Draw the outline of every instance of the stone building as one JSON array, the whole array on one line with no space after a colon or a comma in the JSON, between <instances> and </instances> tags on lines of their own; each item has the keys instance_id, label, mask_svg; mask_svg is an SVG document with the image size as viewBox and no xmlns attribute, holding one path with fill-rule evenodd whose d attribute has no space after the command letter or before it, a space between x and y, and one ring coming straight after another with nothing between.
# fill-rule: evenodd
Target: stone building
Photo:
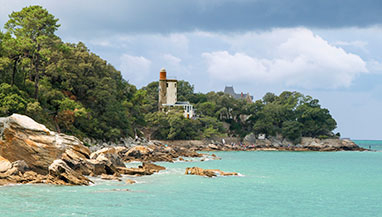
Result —
<instances>
[{"instance_id":1,"label":"stone building","mask_svg":"<svg viewBox=\"0 0 382 217\"><path fill-rule=\"evenodd\" d=\"M185 102L177 101L177 80L175 79L168 79L166 70L163 67L160 72L159 85L159 92L158 107L159 111L164 111L167 109L169 109L177 107L183 107L184 113L184 117L189 118L193 118L194 116L194 111L193 106L189 102Z\"/></svg>"},{"instance_id":2,"label":"stone building","mask_svg":"<svg viewBox=\"0 0 382 217\"><path fill-rule=\"evenodd\" d=\"M235 93L233 86L225 86L224 93L229 95L236 99L243 99L249 102L253 102L253 96L249 96L251 95L249 93L245 94L242 92L239 94Z\"/></svg>"}]
</instances>

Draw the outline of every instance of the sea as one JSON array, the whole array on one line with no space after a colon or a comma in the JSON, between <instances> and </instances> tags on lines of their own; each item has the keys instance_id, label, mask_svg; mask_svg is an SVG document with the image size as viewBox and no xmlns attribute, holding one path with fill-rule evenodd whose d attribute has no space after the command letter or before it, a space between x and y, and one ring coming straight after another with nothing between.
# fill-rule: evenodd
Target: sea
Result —
<instances>
[{"instance_id":1,"label":"sea","mask_svg":"<svg viewBox=\"0 0 382 217\"><path fill-rule=\"evenodd\" d=\"M58 186L37 184L33 185L12 185L0 187L0 216L137 216L194 216L198 217L207 216L308 216L382 216L382 141L375 141L357 140L356 143L363 147L372 148L375 152L267 152L263 151L247 152L209 152L218 155L222 160L209 160L189 159L191 162L159 163L167 169L151 176L139 177L123 177L123 179L130 179L137 180L137 184L129 185L124 182L107 181L96 178L92 186ZM185 168L194 166L203 168L218 169L228 172L238 172L240 176L208 178L198 176L184 175ZM139 163L131 163L127 166L135 166Z\"/></svg>"}]
</instances>

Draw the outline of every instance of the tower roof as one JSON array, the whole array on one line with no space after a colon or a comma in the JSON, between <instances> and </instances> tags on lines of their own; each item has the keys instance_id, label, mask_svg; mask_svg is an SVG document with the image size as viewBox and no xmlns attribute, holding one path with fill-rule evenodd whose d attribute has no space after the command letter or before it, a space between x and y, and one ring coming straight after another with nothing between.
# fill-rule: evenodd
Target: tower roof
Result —
<instances>
[{"instance_id":1,"label":"tower roof","mask_svg":"<svg viewBox=\"0 0 382 217\"><path fill-rule=\"evenodd\" d=\"M233 86L225 86L224 93L232 95L232 96L236 94L234 91Z\"/></svg>"},{"instance_id":2,"label":"tower roof","mask_svg":"<svg viewBox=\"0 0 382 217\"><path fill-rule=\"evenodd\" d=\"M163 68L159 71L162 72L166 72L165 68Z\"/></svg>"}]
</instances>

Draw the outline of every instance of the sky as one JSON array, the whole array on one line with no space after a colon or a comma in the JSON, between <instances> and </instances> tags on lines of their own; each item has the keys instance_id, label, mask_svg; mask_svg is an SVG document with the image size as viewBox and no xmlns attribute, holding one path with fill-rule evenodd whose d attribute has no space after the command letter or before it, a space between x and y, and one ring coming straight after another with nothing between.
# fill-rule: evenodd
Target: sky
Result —
<instances>
[{"instance_id":1,"label":"sky","mask_svg":"<svg viewBox=\"0 0 382 217\"><path fill-rule=\"evenodd\" d=\"M226 85L233 86L236 92L250 93L256 100L262 98L265 93L270 92L278 94L285 90L300 92L318 99L323 107L328 108L338 125L336 132L340 132L342 136L354 139L382 139L381 127L382 121L382 27L382 0L288 0L144 0L64 0L0 0L0 28L6 23L9 14L30 5L41 5L57 18L61 26L57 32L63 41L73 43L84 42L90 50L106 60L120 70L124 78L139 88L159 79L159 72L162 67L166 68L168 76L187 81L194 85L196 92L223 91Z\"/></svg>"}]
</instances>

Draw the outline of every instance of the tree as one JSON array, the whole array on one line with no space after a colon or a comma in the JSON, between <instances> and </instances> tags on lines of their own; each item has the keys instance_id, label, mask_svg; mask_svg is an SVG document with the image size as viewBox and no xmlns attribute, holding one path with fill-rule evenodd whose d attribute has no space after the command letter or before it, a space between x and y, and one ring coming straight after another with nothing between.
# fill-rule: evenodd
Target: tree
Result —
<instances>
[{"instance_id":1,"label":"tree","mask_svg":"<svg viewBox=\"0 0 382 217\"><path fill-rule=\"evenodd\" d=\"M300 123L296 121L286 121L284 122L283 123L282 130L282 134L284 138L286 138L295 143L295 144L301 142L302 130L303 125Z\"/></svg>"},{"instance_id":2,"label":"tree","mask_svg":"<svg viewBox=\"0 0 382 217\"><path fill-rule=\"evenodd\" d=\"M142 105L142 109L144 109L144 112L154 112L158 111L158 107L159 89L159 82L157 81L149 83L147 86L146 86L141 89L146 91L145 100L144 98L145 103Z\"/></svg>"},{"instance_id":3,"label":"tree","mask_svg":"<svg viewBox=\"0 0 382 217\"><path fill-rule=\"evenodd\" d=\"M13 87L8 84L4 83L3 82L0 86L0 116L6 116L10 115L14 113L23 113L25 112L28 101L25 97L25 94L20 91L17 87Z\"/></svg>"},{"instance_id":4,"label":"tree","mask_svg":"<svg viewBox=\"0 0 382 217\"><path fill-rule=\"evenodd\" d=\"M188 82L183 80L179 80L177 83L177 89L178 101L189 101L194 92L194 86L192 85Z\"/></svg>"},{"instance_id":5,"label":"tree","mask_svg":"<svg viewBox=\"0 0 382 217\"><path fill-rule=\"evenodd\" d=\"M268 92L268 93L265 94L262 99L265 104L271 103L277 100L277 96L273 93Z\"/></svg>"},{"instance_id":6,"label":"tree","mask_svg":"<svg viewBox=\"0 0 382 217\"><path fill-rule=\"evenodd\" d=\"M23 8L20 12L14 12L9 16L10 20L6 23L4 28L13 36L18 40L23 41L27 44L31 45L32 49L29 50L28 57L31 58L34 68L34 72L35 91L34 96L36 100L38 96L38 91L40 75L42 69L40 68L46 60L46 48L52 41L56 37L54 33L60 25L56 23L59 21L45 9L40 6L31 6Z\"/></svg>"}]
</instances>

